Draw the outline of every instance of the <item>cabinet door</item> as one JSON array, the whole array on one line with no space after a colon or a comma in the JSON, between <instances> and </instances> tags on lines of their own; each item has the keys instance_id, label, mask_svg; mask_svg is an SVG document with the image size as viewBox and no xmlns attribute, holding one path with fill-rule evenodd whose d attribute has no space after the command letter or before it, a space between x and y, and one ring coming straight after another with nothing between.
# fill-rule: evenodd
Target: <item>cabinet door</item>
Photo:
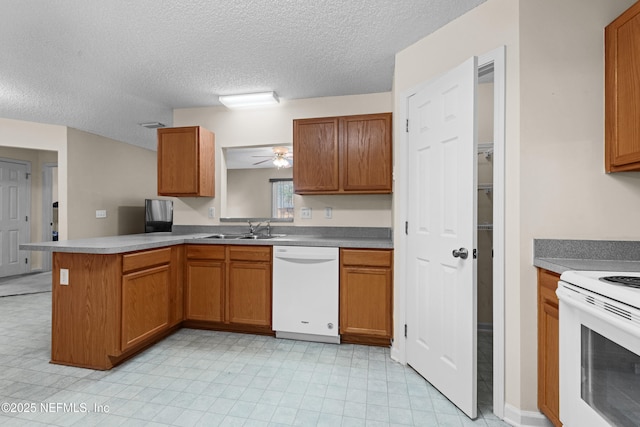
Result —
<instances>
[{"instance_id":1,"label":"cabinet door","mask_svg":"<svg viewBox=\"0 0 640 427\"><path fill-rule=\"evenodd\" d=\"M559 418L559 320L558 301L555 291L560 276L545 270L539 270L538 277L538 407L557 427L562 425Z\"/></svg>"},{"instance_id":2,"label":"cabinet door","mask_svg":"<svg viewBox=\"0 0 640 427\"><path fill-rule=\"evenodd\" d=\"M339 188L339 159L338 136L338 118L334 117L327 118L294 120L293 148L294 152L294 164L293 169L294 191L299 194L330 192L337 192Z\"/></svg>"},{"instance_id":3,"label":"cabinet door","mask_svg":"<svg viewBox=\"0 0 640 427\"><path fill-rule=\"evenodd\" d=\"M388 193L392 191L392 154L391 113L357 116L350 116L341 118L341 154L342 186L345 192Z\"/></svg>"},{"instance_id":4,"label":"cabinet door","mask_svg":"<svg viewBox=\"0 0 640 427\"><path fill-rule=\"evenodd\" d=\"M124 275L122 283L122 313L121 346L123 351L135 345L168 327L169 319L170 282L171 278L169 265L163 265L142 270Z\"/></svg>"},{"instance_id":5,"label":"cabinet door","mask_svg":"<svg viewBox=\"0 0 640 427\"><path fill-rule=\"evenodd\" d=\"M640 122L637 115L640 110L640 74L638 70L640 66L640 3L636 3L605 28L605 166L607 172L640 170Z\"/></svg>"},{"instance_id":6,"label":"cabinet door","mask_svg":"<svg viewBox=\"0 0 640 427\"><path fill-rule=\"evenodd\" d=\"M340 281L340 333L345 334L350 334L374 336L386 338L392 338L392 300L391 271L387 268L380 268L349 266L342 266Z\"/></svg>"},{"instance_id":7,"label":"cabinet door","mask_svg":"<svg viewBox=\"0 0 640 427\"><path fill-rule=\"evenodd\" d=\"M168 128L158 129L158 194L169 196L214 196L214 172L215 168L214 139L214 134L202 127L190 127Z\"/></svg>"},{"instance_id":8,"label":"cabinet door","mask_svg":"<svg viewBox=\"0 0 640 427\"><path fill-rule=\"evenodd\" d=\"M237 261L231 261L229 265L228 284L228 321L233 324L239 324L271 327L271 308L272 304L271 267L270 263L264 263Z\"/></svg>"},{"instance_id":9,"label":"cabinet door","mask_svg":"<svg viewBox=\"0 0 640 427\"><path fill-rule=\"evenodd\" d=\"M225 264L224 260L220 261L208 260L188 260L186 268L186 288L185 317L189 320L196 320L224 322L224 303Z\"/></svg>"}]
</instances>

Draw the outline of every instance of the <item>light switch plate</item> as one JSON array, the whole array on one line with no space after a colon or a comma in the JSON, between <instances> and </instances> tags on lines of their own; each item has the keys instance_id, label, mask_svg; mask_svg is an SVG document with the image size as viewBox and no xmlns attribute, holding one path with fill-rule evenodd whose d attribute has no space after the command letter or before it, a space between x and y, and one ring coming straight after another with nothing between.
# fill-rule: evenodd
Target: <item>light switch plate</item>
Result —
<instances>
[{"instance_id":1,"label":"light switch plate","mask_svg":"<svg viewBox=\"0 0 640 427\"><path fill-rule=\"evenodd\" d=\"M211 218L215 218L215 207L209 207L208 212L208 217Z\"/></svg>"},{"instance_id":2,"label":"light switch plate","mask_svg":"<svg viewBox=\"0 0 640 427\"><path fill-rule=\"evenodd\" d=\"M332 219L332 207L325 207L324 210L324 215L325 219Z\"/></svg>"},{"instance_id":3,"label":"light switch plate","mask_svg":"<svg viewBox=\"0 0 640 427\"><path fill-rule=\"evenodd\" d=\"M107 216L107 211L105 210L96 210L96 218L106 218Z\"/></svg>"}]
</instances>

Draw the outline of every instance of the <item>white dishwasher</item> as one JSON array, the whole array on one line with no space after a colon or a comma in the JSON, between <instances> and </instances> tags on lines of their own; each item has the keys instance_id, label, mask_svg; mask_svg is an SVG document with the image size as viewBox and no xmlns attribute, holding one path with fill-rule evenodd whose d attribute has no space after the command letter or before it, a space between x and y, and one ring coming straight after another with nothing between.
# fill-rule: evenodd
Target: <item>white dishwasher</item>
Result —
<instances>
[{"instance_id":1,"label":"white dishwasher","mask_svg":"<svg viewBox=\"0 0 640 427\"><path fill-rule=\"evenodd\" d=\"M273 246L273 294L272 325L277 337L283 338L334 343L341 342L338 331L339 283L339 248L290 246Z\"/></svg>"}]
</instances>

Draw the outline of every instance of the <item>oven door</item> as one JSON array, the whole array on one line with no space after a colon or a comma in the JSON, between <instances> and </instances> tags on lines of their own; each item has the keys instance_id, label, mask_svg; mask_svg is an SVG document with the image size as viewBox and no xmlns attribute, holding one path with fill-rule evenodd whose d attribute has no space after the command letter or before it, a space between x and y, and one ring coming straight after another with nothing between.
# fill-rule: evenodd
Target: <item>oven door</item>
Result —
<instances>
[{"instance_id":1,"label":"oven door","mask_svg":"<svg viewBox=\"0 0 640 427\"><path fill-rule=\"evenodd\" d=\"M558 289L560 326L559 352L560 368L560 419L566 427L577 427L640 426L640 327L637 323L637 310L579 288L561 282Z\"/></svg>"}]
</instances>

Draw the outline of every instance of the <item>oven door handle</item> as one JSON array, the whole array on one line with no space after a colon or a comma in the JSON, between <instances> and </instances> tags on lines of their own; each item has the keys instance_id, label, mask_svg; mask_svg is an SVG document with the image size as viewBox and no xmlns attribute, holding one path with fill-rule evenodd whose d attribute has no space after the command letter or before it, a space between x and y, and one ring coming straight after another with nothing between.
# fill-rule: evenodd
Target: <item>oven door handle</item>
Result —
<instances>
[{"instance_id":1,"label":"oven door handle","mask_svg":"<svg viewBox=\"0 0 640 427\"><path fill-rule=\"evenodd\" d=\"M632 336L639 337L638 329L639 323L618 314L614 311L606 311L603 309L596 309L593 305L577 300L576 295L577 293L558 287L556 293L559 298L560 302L568 305L580 311L583 311L617 328L621 329ZM562 316L562 306L559 309L560 316ZM611 304L611 307L617 308L615 305ZM622 311L624 309L618 309Z\"/></svg>"}]
</instances>

